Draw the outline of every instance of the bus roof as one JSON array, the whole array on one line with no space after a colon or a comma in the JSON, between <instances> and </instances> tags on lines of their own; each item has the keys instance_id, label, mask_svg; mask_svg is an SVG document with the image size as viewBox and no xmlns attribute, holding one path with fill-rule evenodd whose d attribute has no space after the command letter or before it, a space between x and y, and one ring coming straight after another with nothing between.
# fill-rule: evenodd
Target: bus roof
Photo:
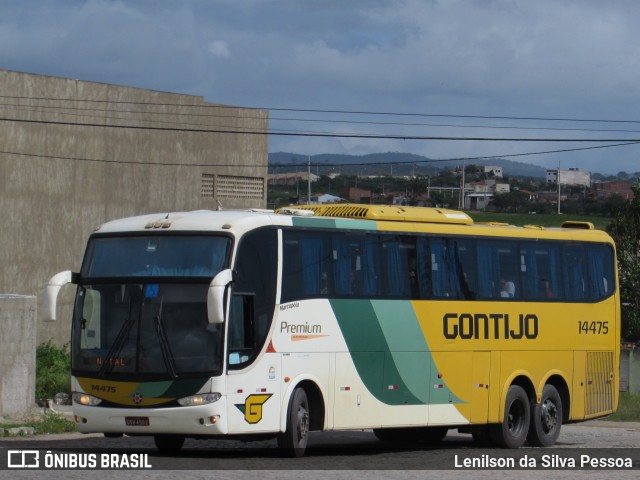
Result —
<instances>
[{"instance_id":1,"label":"bus roof","mask_svg":"<svg viewBox=\"0 0 640 480\"><path fill-rule=\"evenodd\" d=\"M566 222L558 229L531 225L520 227L502 223L476 223L465 213L460 211L422 207L409 207L374 205L341 204L335 205L285 207L276 212L265 210L232 210L159 213L126 218L108 222L95 229L96 234L191 231L208 232L227 232L237 236L254 229L269 225L288 226L307 228L334 228L338 229L428 233L447 235L464 235L593 241L613 243L607 232L594 229L592 224L585 222Z\"/></svg>"},{"instance_id":2,"label":"bus roof","mask_svg":"<svg viewBox=\"0 0 640 480\"><path fill-rule=\"evenodd\" d=\"M296 209L313 211L316 216L350 218L361 219L429 223L441 223L469 225L473 224L473 220L465 212L446 209L407 206L385 205L347 204L325 204L321 205L304 205L296 207Z\"/></svg>"}]
</instances>

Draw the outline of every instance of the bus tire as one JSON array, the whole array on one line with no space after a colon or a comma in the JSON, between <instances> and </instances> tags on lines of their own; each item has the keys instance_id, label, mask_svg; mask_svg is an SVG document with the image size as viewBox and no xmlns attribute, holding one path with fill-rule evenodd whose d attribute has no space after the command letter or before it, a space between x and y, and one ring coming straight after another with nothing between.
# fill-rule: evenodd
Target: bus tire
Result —
<instances>
[{"instance_id":1,"label":"bus tire","mask_svg":"<svg viewBox=\"0 0 640 480\"><path fill-rule=\"evenodd\" d=\"M475 443L480 447L486 448L491 447L494 445L491 439L489 427L488 425L482 425L475 427L472 431L472 437Z\"/></svg>"},{"instance_id":2,"label":"bus tire","mask_svg":"<svg viewBox=\"0 0 640 480\"><path fill-rule=\"evenodd\" d=\"M543 390L541 400L539 404L532 405L532 415L530 428L528 437L528 441L534 446L543 447L548 447L554 445L560 433L563 415L563 410L561 398L556 388L550 384L546 384Z\"/></svg>"},{"instance_id":3,"label":"bus tire","mask_svg":"<svg viewBox=\"0 0 640 480\"><path fill-rule=\"evenodd\" d=\"M430 444L435 444L441 442L445 438L447 434L449 429L446 427L427 427L422 430L422 434L420 440L422 442Z\"/></svg>"},{"instance_id":4,"label":"bus tire","mask_svg":"<svg viewBox=\"0 0 640 480\"><path fill-rule=\"evenodd\" d=\"M287 424L285 432L278 435L278 445L284 455L297 458L303 456L305 452L308 440L310 422L309 417L309 405L306 393L303 388L296 388L291 397L287 414Z\"/></svg>"},{"instance_id":5,"label":"bus tire","mask_svg":"<svg viewBox=\"0 0 640 480\"><path fill-rule=\"evenodd\" d=\"M489 426L491 439L499 447L512 449L517 448L523 445L527 438L531 419L530 410L530 401L524 389L517 385L510 385L505 402L504 418L501 424L493 425Z\"/></svg>"},{"instance_id":6,"label":"bus tire","mask_svg":"<svg viewBox=\"0 0 640 480\"><path fill-rule=\"evenodd\" d=\"M176 452L182 449L185 440L185 436L175 435L154 435L154 442L157 448L161 452Z\"/></svg>"}]
</instances>

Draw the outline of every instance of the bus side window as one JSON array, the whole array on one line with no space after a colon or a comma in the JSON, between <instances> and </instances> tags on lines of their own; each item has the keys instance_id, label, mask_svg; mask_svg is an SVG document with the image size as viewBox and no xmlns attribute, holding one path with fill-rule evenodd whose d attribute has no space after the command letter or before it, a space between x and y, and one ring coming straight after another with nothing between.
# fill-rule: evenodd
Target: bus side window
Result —
<instances>
[{"instance_id":1,"label":"bus side window","mask_svg":"<svg viewBox=\"0 0 640 480\"><path fill-rule=\"evenodd\" d=\"M383 274L381 277L384 283L384 287L385 296L393 298L411 298L411 274L408 251L411 243L405 239L404 243L398 236L385 235L381 250L382 256Z\"/></svg>"},{"instance_id":2,"label":"bus side window","mask_svg":"<svg viewBox=\"0 0 640 480\"><path fill-rule=\"evenodd\" d=\"M584 266L585 268L585 249L580 245L564 246L563 253L563 275L565 290L565 295L568 300L580 300L585 299L586 288Z\"/></svg>"},{"instance_id":3,"label":"bus side window","mask_svg":"<svg viewBox=\"0 0 640 480\"><path fill-rule=\"evenodd\" d=\"M247 295L233 294L231 301L229 319L228 349L229 359L229 365L232 366L245 363L251 358L255 344L254 325L253 318L254 314L253 309L253 295Z\"/></svg>"},{"instance_id":4,"label":"bus side window","mask_svg":"<svg viewBox=\"0 0 640 480\"><path fill-rule=\"evenodd\" d=\"M283 232L283 265L281 302L285 303L301 299L328 295L329 285L329 278L328 269L331 250L326 242L328 237L325 233L288 231Z\"/></svg>"},{"instance_id":5,"label":"bus side window","mask_svg":"<svg viewBox=\"0 0 640 480\"><path fill-rule=\"evenodd\" d=\"M500 260L496 242L489 240L479 240L477 243L477 261L478 283L478 298L484 299L500 297Z\"/></svg>"},{"instance_id":6,"label":"bus side window","mask_svg":"<svg viewBox=\"0 0 640 480\"><path fill-rule=\"evenodd\" d=\"M614 286L614 274L612 266L614 264L613 257L613 251L609 246L599 245L593 245L586 248L586 261L589 274L587 277L587 293L590 299L595 300L601 300L607 297L613 292Z\"/></svg>"}]
</instances>

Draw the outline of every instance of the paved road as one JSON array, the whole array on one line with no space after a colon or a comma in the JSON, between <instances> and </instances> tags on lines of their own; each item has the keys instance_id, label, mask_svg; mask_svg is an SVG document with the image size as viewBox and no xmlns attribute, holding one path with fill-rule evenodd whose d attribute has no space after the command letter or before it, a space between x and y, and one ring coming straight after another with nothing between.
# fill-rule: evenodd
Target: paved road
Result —
<instances>
[{"instance_id":1,"label":"paved road","mask_svg":"<svg viewBox=\"0 0 640 480\"><path fill-rule=\"evenodd\" d=\"M588 454L600 458L631 458L635 472L625 468L615 474L616 478L638 478L640 465L640 423L620 423L601 421L593 421L580 424L564 426L557 445L550 449L523 448L518 450L477 449L470 436L451 431L443 442L436 447L423 445L392 445L378 441L370 431L318 433L312 436L307 455L300 459L281 458L274 440L246 443L230 441L188 440L180 455L164 456L155 451L153 441L146 437L126 437L118 439L107 439L100 435L67 434L6 439L0 440L0 448L50 450L54 452L67 452L135 454L148 453L148 463L154 466L154 471L136 472L136 478L172 478L181 473L167 470L185 470L182 475L189 478L309 478L329 479L334 478L442 478L464 476L471 478L528 477L581 478L585 475L595 475L600 478L614 470L608 467L594 471L576 469L548 471L561 462L569 463L572 457L579 466L581 455ZM16 480L22 478L85 478L99 475L114 478L129 478L132 472L46 471L32 472L0 470L0 476ZM494 471L478 471L464 467L464 461L493 462L499 465ZM507 462L514 462L517 467L522 458L534 459L540 469L512 470ZM506 468L500 466L507 461Z\"/></svg>"}]
</instances>

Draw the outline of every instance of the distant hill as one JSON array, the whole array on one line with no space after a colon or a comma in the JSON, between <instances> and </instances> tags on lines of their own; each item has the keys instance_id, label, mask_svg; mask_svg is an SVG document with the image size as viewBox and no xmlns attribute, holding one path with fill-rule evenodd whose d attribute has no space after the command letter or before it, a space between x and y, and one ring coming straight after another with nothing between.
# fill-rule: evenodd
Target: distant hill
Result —
<instances>
[{"instance_id":1,"label":"distant hill","mask_svg":"<svg viewBox=\"0 0 640 480\"><path fill-rule=\"evenodd\" d=\"M395 175L424 174L433 174L442 169L450 169L462 164L462 161L445 161L433 160L424 156L408 153L388 152L364 155L326 154L311 155L310 160L313 167L314 173L326 174L332 171L338 171L349 174L376 175L391 174ZM504 159L492 159L488 160L469 160L465 164L483 166L489 165L502 167L504 176L539 178L546 178L546 169L538 166ZM269 166L297 165L299 169L307 167L308 155L284 152L269 153Z\"/></svg>"}]
</instances>

